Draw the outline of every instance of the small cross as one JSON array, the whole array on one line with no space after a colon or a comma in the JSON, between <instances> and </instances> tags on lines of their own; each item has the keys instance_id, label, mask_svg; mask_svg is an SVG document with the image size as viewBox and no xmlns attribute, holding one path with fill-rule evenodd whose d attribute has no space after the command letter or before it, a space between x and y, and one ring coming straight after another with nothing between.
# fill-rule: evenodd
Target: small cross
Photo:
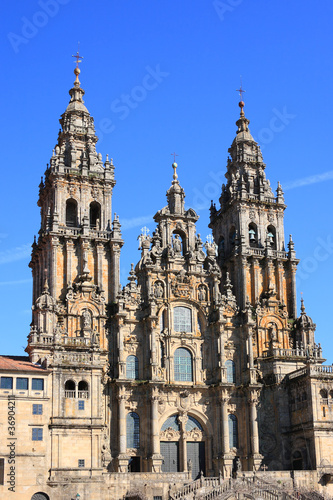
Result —
<instances>
[{"instance_id":1,"label":"small cross","mask_svg":"<svg viewBox=\"0 0 333 500\"><path fill-rule=\"evenodd\" d=\"M235 90L240 93L239 94L241 99L241 101L243 101L243 93L247 92L244 89L243 91L242 82L242 78L240 78L241 83L240 84L240 89Z\"/></svg>"},{"instance_id":2,"label":"small cross","mask_svg":"<svg viewBox=\"0 0 333 500\"><path fill-rule=\"evenodd\" d=\"M72 55L72 57L76 58L76 67L78 67L79 63L82 62L83 56L80 56L79 53L79 48L80 42L78 42L78 50L76 54L77 55Z\"/></svg>"},{"instance_id":3,"label":"small cross","mask_svg":"<svg viewBox=\"0 0 333 500\"><path fill-rule=\"evenodd\" d=\"M263 465L262 468L262 469L265 473L268 468L268 466L267 465Z\"/></svg>"},{"instance_id":4,"label":"small cross","mask_svg":"<svg viewBox=\"0 0 333 500\"><path fill-rule=\"evenodd\" d=\"M173 156L174 156L174 164L175 162L175 157L178 156L180 156L174 152L175 153L170 154Z\"/></svg>"},{"instance_id":5,"label":"small cross","mask_svg":"<svg viewBox=\"0 0 333 500\"><path fill-rule=\"evenodd\" d=\"M141 227L141 230L142 234L146 237L150 231L145 225L142 229Z\"/></svg>"},{"instance_id":6,"label":"small cross","mask_svg":"<svg viewBox=\"0 0 333 500\"><path fill-rule=\"evenodd\" d=\"M214 242L214 239L212 235L210 234L206 236L207 241L210 245L211 244Z\"/></svg>"}]
</instances>

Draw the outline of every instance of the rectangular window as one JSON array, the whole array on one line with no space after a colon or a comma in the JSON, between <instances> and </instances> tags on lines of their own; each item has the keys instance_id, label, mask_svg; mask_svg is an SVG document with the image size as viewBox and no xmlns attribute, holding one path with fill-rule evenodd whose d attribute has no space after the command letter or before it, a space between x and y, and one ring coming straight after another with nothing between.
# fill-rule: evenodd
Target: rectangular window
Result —
<instances>
[{"instance_id":1,"label":"rectangular window","mask_svg":"<svg viewBox=\"0 0 333 500\"><path fill-rule=\"evenodd\" d=\"M4 485L4 458L0 458L0 485Z\"/></svg>"},{"instance_id":2,"label":"rectangular window","mask_svg":"<svg viewBox=\"0 0 333 500\"><path fill-rule=\"evenodd\" d=\"M42 391L44 388L44 380L42 379L33 378L32 381L32 390L38 390Z\"/></svg>"},{"instance_id":3,"label":"rectangular window","mask_svg":"<svg viewBox=\"0 0 333 500\"><path fill-rule=\"evenodd\" d=\"M85 402L80 400L79 402L78 400L78 409L80 410L84 410L85 408L84 404Z\"/></svg>"},{"instance_id":4,"label":"rectangular window","mask_svg":"<svg viewBox=\"0 0 333 500\"><path fill-rule=\"evenodd\" d=\"M43 411L43 405L41 404L33 404L32 407L32 411L33 415L42 415Z\"/></svg>"},{"instance_id":5,"label":"rectangular window","mask_svg":"<svg viewBox=\"0 0 333 500\"><path fill-rule=\"evenodd\" d=\"M16 381L16 389L23 390L28 390L28 378L17 378Z\"/></svg>"},{"instance_id":6,"label":"rectangular window","mask_svg":"<svg viewBox=\"0 0 333 500\"><path fill-rule=\"evenodd\" d=\"M84 468L85 466L85 460L83 459L79 459L78 462L78 467L80 468Z\"/></svg>"},{"instance_id":7,"label":"rectangular window","mask_svg":"<svg viewBox=\"0 0 333 500\"><path fill-rule=\"evenodd\" d=\"M153 500L162 500L162 496L155 496L154 495Z\"/></svg>"},{"instance_id":8,"label":"rectangular window","mask_svg":"<svg viewBox=\"0 0 333 500\"><path fill-rule=\"evenodd\" d=\"M41 428L33 428L32 431L32 440L35 441L42 441L43 439L43 429Z\"/></svg>"},{"instance_id":9,"label":"rectangular window","mask_svg":"<svg viewBox=\"0 0 333 500\"><path fill-rule=\"evenodd\" d=\"M13 378L11 377L1 377L1 381L0 386L1 389L12 389L13 387Z\"/></svg>"}]
</instances>

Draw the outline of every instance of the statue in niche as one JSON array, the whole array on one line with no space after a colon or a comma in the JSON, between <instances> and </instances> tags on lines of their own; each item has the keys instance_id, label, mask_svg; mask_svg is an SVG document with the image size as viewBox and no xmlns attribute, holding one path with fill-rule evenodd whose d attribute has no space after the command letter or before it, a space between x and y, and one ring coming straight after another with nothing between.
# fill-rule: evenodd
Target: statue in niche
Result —
<instances>
[{"instance_id":1,"label":"statue in niche","mask_svg":"<svg viewBox=\"0 0 333 500\"><path fill-rule=\"evenodd\" d=\"M182 243L178 234L175 234L175 236L173 240L173 248L175 252L175 254L181 254L182 250Z\"/></svg>"},{"instance_id":2,"label":"statue in niche","mask_svg":"<svg viewBox=\"0 0 333 500\"><path fill-rule=\"evenodd\" d=\"M91 327L91 317L90 312L86 309L85 309L82 314L83 329L90 329Z\"/></svg>"},{"instance_id":3,"label":"statue in niche","mask_svg":"<svg viewBox=\"0 0 333 500\"><path fill-rule=\"evenodd\" d=\"M205 301L206 299L206 290L204 286L200 286L198 290L198 297L199 301Z\"/></svg>"},{"instance_id":4,"label":"statue in niche","mask_svg":"<svg viewBox=\"0 0 333 500\"><path fill-rule=\"evenodd\" d=\"M155 238L157 239L153 239L153 244L151 252L151 257L152 257L155 262L156 260L156 259L160 258L162 254L162 251L161 242L159 238Z\"/></svg>"},{"instance_id":5,"label":"statue in niche","mask_svg":"<svg viewBox=\"0 0 333 500\"><path fill-rule=\"evenodd\" d=\"M83 274L87 274L87 276L90 272L88 266L88 252L85 250L83 253Z\"/></svg>"},{"instance_id":6,"label":"statue in niche","mask_svg":"<svg viewBox=\"0 0 333 500\"><path fill-rule=\"evenodd\" d=\"M154 297L157 298L162 298L163 296L163 284L162 286L161 282L156 282L154 286Z\"/></svg>"},{"instance_id":7,"label":"statue in niche","mask_svg":"<svg viewBox=\"0 0 333 500\"><path fill-rule=\"evenodd\" d=\"M271 342L277 342L278 340L278 334L277 327L275 323L270 323L268 330L269 336L269 338Z\"/></svg>"}]
</instances>

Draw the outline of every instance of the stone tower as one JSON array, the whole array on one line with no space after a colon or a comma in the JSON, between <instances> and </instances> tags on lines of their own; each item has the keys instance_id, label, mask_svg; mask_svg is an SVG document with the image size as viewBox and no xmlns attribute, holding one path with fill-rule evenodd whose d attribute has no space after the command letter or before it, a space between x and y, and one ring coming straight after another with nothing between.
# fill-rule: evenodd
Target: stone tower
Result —
<instances>
[{"instance_id":1,"label":"stone tower","mask_svg":"<svg viewBox=\"0 0 333 500\"><path fill-rule=\"evenodd\" d=\"M250 387L257 383L257 396L251 391L256 404L251 406L251 397L249 401L251 413L259 402L261 404L257 419L253 413L250 421L258 420L260 451L265 464L274 469L291 468L290 459L291 451L288 431L290 427L289 402L282 382L288 374L310 362L322 363L321 350L314 342L314 326L305 332L302 320L297 320L296 301L296 268L298 264L291 235L286 252L283 220L285 207L282 189L279 183L275 196L265 175L265 166L259 145L255 142L248 128L249 122L244 113L244 102L240 101L240 117L236 123L238 128L236 136L230 148L226 174L227 184L223 184L219 210L212 203L210 223L218 249L218 258L223 278L230 277L239 307L239 326L235 334L238 350L236 354L240 376L238 383ZM278 406L279 412L274 411Z\"/></svg>"},{"instance_id":2,"label":"stone tower","mask_svg":"<svg viewBox=\"0 0 333 500\"><path fill-rule=\"evenodd\" d=\"M105 421L103 383L108 364L108 327L107 314L119 290L119 257L122 244L119 221L116 215L111 228L112 192L115 185L113 164L107 156L103 166L101 154L96 152L96 138L93 120L83 102L84 91L80 85L78 64L74 71L76 78L73 87L69 92L71 98L66 110L61 117L58 141L40 186L38 205L41 210L41 224L38 239L33 245L30 265L33 276L33 316L27 351L32 361L53 370L53 403L50 427L52 443L51 477L57 477L57 471L74 469L78 466L91 469L93 475L101 470L101 450L104 440Z\"/></svg>"}]
</instances>

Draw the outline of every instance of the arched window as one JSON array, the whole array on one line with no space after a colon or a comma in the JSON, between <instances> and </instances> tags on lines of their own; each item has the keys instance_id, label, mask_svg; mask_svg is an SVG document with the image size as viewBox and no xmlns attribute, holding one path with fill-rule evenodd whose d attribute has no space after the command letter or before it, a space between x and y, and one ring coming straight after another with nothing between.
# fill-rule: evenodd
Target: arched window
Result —
<instances>
[{"instance_id":1,"label":"arched window","mask_svg":"<svg viewBox=\"0 0 333 500\"><path fill-rule=\"evenodd\" d=\"M66 202L66 226L71 227L77 227L78 224L77 219L77 202L73 199L68 199Z\"/></svg>"},{"instance_id":2,"label":"arched window","mask_svg":"<svg viewBox=\"0 0 333 500\"><path fill-rule=\"evenodd\" d=\"M179 348L175 351L174 358L174 375L175 381L193 381L192 364L192 356L189 350L184 348Z\"/></svg>"},{"instance_id":3,"label":"arched window","mask_svg":"<svg viewBox=\"0 0 333 500\"><path fill-rule=\"evenodd\" d=\"M225 251L225 245L224 238L223 235L220 239L218 246L218 253L219 257L224 257Z\"/></svg>"},{"instance_id":4,"label":"arched window","mask_svg":"<svg viewBox=\"0 0 333 500\"><path fill-rule=\"evenodd\" d=\"M256 224L252 223L249 226L249 242L250 246L257 246L258 241L257 232L257 228Z\"/></svg>"},{"instance_id":5,"label":"arched window","mask_svg":"<svg viewBox=\"0 0 333 500\"><path fill-rule=\"evenodd\" d=\"M138 359L135 355L131 355L127 357L126 364L126 378L131 379L137 379L139 378L139 374Z\"/></svg>"},{"instance_id":6,"label":"arched window","mask_svg":"<svg viewBox=\"0 0 333 500\"><path fill-rule=\"evenodd\" d=\"M90 205L90 228L96 229L100 229L101 208L100 204L96 202L92 202Z\"/></svg>"},{"instance_id":7,"label":"arched window","mask_svg":"<svg viewBox=\"0 0 333 500\"><path fill-rule=\"evenodd\" d=\"M127 414L126 421L126 428L127 444L127 448L139 448L140 440L140 422L138 414L132 412Z\"/></svg>"},{"instance_id":8,"label":"arched window","mask_svg":"<svg viewBox=\"0 0 333 500\"><path fill-rule=\"evenodd\" d=\"M185 427L187 432L189 432L194 429L198 429L202 431L203 431L203 429L201 425L194 417L190 416L188 416L188 419Z\"/></svg>"},{"instance_id":9,"label":"arched window","mask_svg":"<svg viewBox=\"0 0 333 500\"><path fill-rule=\"evenodd\" d=\"M238 448L238 428L237 417L233 414L229 414L228 416L229 436L229 444L230 448Z\"/></svg>"},{"instance_id":10,"label":"arched window","mask_svg":"<svg viewBox=\"0 0 333 500\"><path fill-rule=\"evenodd\" d=\"M165 351L164 344L161 340L160 343L160 353L161 363L161 367L164 368L165 364Z\"/></svg>"},{"instance_id":11,"label":"arched window","mask_svg":"<svg viewBox=\"0 0 333 500\"><path fill-rule=\"evenodd\" d=\"M192 332L192 312L190 308L184 307L175 307L174 310L174 330L177 332Z\"/></svg>"},{"instance_id":12,"label":"arched window","mask_svg":"<svg viewBox=\"0 0 333 500\"><path fill-rule=\"evenodd\" d=\"M227 372L227 382L231 383L235 383L236 381L235 363L231 360L227 360L225 364L225 365Z\"/></svg>"},{"instance_id":13,"label":"arched window","mask_svg":"<svg viewBox=\"0 0 333 500\"><path fill-rule=\"evenodd\" d=\"M163 331L165 328L166 327L165 316L166 311L162 311L162 312L160 316L160 332L164 332Z\"/></svg>"},{"instance_id":14,"label":"arched window","mask_svg":"<svg viewBox=\"0 0 333 500\"><path fill-rule=\"evenodd\" d=\"M276 249L276 231L274 226L270 225L267 229L267 245L274 249Z\"/></svg>"},{"instance_id":15,"label":"arched window","mask_svg":"<svg viewBox=\"0 0 333 500\"><path fill-rule=\"evenodd\" d=\"M78 385L78 398L83 399L88 399L89 395L88 384L86 381L80 381Z\"/></svg>"},{"instance_id":16,"label":"arched window","mask_svg":"<svg viewBox=\"0 0 333 500\"><path fill-rule=\"evenodd\" d=\"M229 241L232 248L235 244L236 235L236 231L234 226L232 226L229 232Z\"/></svg>"},{"instance_id":17,"label":"arched window","mask_svg":"<svg viewBox=\"0 0 333 500\"><path fill-rule=\"evenodd\" d=\"M180 425L178 419L178 415L175 414L167 418L163 424L161 428L161 431L164 431L170 428L176 431L180 431Z\"/></svg>"},{"instance_id":18,"label":"arched window","mask_svg":"<svg viewBox=\"0 0 333 500\"><path fill-rule=\"evenodd\" d=\"M76 385L74 381L72 380L67 380L65 383L65 397L68 398L75 398L76 394Z\"/></svg>"},{"instance_id":19,"label":"arched window","mask_svg":"<svg viewBox=\"0 0 333 500\"><path fill-rule=\"evenodd\" d=\"M322 389L320 390L321 404L328 404L328 391L324 389Z\"/></svg>"},{"instance_id":20,"label":"arched window","mask_svg":"<svg viewBox=\"0 0 333 500\"><path fill-rule=\"evenodd\" d=\"M329 394L330 397L333 401L333 390L331 390Z\"/></svg>"}]
</instances>

